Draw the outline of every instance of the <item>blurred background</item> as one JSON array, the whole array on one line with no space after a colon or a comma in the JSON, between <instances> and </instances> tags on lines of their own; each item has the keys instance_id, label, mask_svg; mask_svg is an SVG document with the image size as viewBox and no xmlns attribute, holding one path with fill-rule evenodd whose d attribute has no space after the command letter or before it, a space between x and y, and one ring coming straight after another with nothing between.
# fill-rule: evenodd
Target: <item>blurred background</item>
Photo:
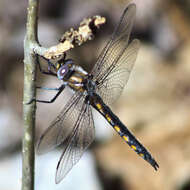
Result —
<instances>
[{"instance_id":1,"label":"blurred background","mask_svg":"<svg viewBox=\"0 0 190 190\"><path fill-rule=\"evenodd\" d=\"M57 189L110 190L114 189L121 190L141 190L146 189L163 190L190 190L190 184L190 64L190 0L134 0L137 6L137 13L131 37L141 39L141 46L136 63L125 89L119 100L112 107L113 111L129 128L135 135L150 151L160 166L157 172L127 146L99 114L94 113L96 128L96 139L80 161L60 184L54 185L55 170L61 151L55 151L43 156L36 156L36 189ZM0 0L0 55L1 59L0 70L0 189L4 190L15 189L20 189L21 185L22 169L21 160L21 141L23 129L22 118L23 74L23 40L25 32L27 2L18 0L13 1L7 0ZM106 17L107 23L99 29L94 40L72 50L66 55L89 71L95 63L98 55L112 32L128 2L127 0L77 0L51 1L45 0L40 2L39 17L39 40L42 45L48 47L56 44L63 33L71 27L77 27L83 18L99 14ZM36 131L37 140L43 131L60 111L70 96L69 91L66 90L53 105L37 104ZM43 76L38 73L37 80L38 85L49 87L59 87L59 81L53 77ZM41 99L50 99L54 94L38 90L37 96Z\"/></svg>"}]
</instances>

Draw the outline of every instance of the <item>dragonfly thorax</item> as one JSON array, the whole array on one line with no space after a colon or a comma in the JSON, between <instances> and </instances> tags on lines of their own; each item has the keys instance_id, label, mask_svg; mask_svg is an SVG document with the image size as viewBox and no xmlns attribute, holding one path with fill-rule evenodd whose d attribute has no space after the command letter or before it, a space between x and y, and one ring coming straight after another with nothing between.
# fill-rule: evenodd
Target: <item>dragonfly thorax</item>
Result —
<instances>
[{"instance_id":1,"label":"dragonfly thorax","mask_svg":"<svg viewBox=\"0 0 190 190\"><path fill-rule=\"evenodd\" d=\"M95 92L96 88L96 83L92 80L92 76L90 75L88 75L88 77L84 84L84 88L87 92L88 95L91 95Z\"/></svg>"},{"instance_id":2,"label":"dragonfly thorax","mask_svg":"<svg viewBox=\"0 0 190 190\"><path fill-rule=\"evenodd\" d=\"M69 59L65 61L61 64L57 71L57 75L58 79L62 80L62 81L72 89L75 91L79 91L84 92L89 90L93 88L92 82L88 82L91 78L89 74L81 67L74 63L73 60Z\"/></svg>"},{"instance_id":3,"label":"dragonfly thorax","mask_svg":"<svg viewBox=\"0 0 190 190\"><path fill-rule=\"evenodd\" d=\"M58 65L57 69L57 77L70 87L72 89L76 91L80 91L83 92L87 90L93 88L90 86L93 86L88 82L88 77L90 80L90 78L87 72L81 67L77 65L72 61L74 60L68 59ZM88 85L85 84L89 83ZM87 89L86 87L87 86Z\"/></svg>"}]
</instances>

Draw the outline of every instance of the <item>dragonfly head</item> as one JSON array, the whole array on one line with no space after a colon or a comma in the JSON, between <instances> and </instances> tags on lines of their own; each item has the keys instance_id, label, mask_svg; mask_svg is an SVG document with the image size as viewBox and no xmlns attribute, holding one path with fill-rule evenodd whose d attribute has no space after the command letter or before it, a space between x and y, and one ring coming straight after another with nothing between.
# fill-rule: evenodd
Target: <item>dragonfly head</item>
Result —
<instances>
[{"instance_id":1,"label":"dragonfly head","mask_svg":"<svg viewBox=\"0 0 190 190\"><path fill-rule=\"evenodd\" d=\"M57 62L56 66L57 70L57 75L58 79L62 80L67 78L68 76L69 78L68 74L69 76L72 71L72 67L74 63L73 64L73 60L69 59L66 60L61 62Z\"/></svg>"}]
</instances>

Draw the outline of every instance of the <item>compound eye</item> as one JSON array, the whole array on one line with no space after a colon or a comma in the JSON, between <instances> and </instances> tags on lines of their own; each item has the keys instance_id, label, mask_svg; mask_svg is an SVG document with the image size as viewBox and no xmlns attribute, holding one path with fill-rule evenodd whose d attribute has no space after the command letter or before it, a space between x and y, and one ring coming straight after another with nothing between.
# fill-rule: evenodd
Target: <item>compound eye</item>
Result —
<instances>
[{"instance_id":1,"label":"compound eye","mask_svg":"<svg viewBox=\"0 0 190 190\"><path fill-rule=\"evenodd\" d=\"M57 73L58 78L61 80L63 80L66 74L68 73L69 69L68 65L64 65L61 67L60 68Z\"/></svg>"}]
</instances>

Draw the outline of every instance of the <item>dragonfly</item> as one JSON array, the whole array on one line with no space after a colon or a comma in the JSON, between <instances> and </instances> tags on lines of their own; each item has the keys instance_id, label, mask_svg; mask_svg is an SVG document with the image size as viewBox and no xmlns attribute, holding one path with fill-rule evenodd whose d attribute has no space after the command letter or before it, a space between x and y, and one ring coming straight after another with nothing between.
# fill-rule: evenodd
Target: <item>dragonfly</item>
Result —
<instances>
[{"instance_id":1,"label":"dragonfly","mask_svg":"<svg viewBox=\"0 0 190 190\"><path fill-rule=\"evenodd\" d=\"M48 71L43 70L40 65L39 67L41 72L45 74L56 76L61 82L61 86L58 88L40 88L48 90L56 90L57 92L55 96L50 100L41 100L35 99L35 101L43 103L50 103L54 102L67 85L74 92L71 97L57 117L52 121L50 125L41 136L37 145L37 151L41 154L49 151L62 144L64 144L63 151L57 165L56 172L55 182L58 183L63 179L77 162L78 162L85 151L93 141L95 136L94 121L92 113L92 108L93 108L100 113L120 136L136 153L150 164L156 170L160 167L148 151L136 138L114 113L112 111L109 106L118 99L126 84L136 59L140 44L139 40L135 39L131 41L129 39L134 21L136 12L136 5L132 3L126 7L121 17L119 22L110 38L100 54L93 68L90 72L86 72L82 67L78 65L71 59L65 59L65 57L53 63L48 60Z\"/></svg>"}]
</instances>

